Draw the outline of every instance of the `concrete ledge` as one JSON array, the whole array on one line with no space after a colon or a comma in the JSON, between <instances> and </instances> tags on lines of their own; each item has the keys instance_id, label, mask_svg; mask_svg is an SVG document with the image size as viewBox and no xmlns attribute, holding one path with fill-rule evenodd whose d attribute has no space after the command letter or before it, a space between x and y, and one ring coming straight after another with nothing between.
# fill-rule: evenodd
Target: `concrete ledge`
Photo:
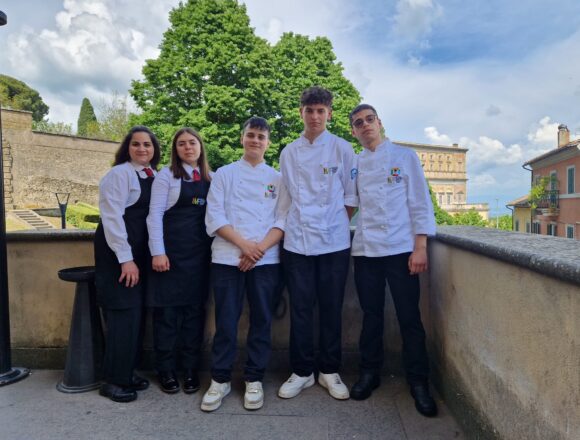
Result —
<instances>
[{"instance_id":1,"label":"concrete ledge","mask_svg":"<svg viewBox=\"0 0 580 440\"><path fill-rule=\"evenodd\" d=\"M55 229L46 231L30 230L7 232L7 243L30 242L78 241L88 241L92 242L94 238L95 232L94 230L70 229Z\"/></svg>"},{"instance_id":2,"label":"concrete ledge","mask_svg":"<svg viewBox=\"0 0 580 440\"><path fill-rule=\"evenodd\" d=\"M580 242L576 240L535 234L531 234L468 226L439 226L437 230L437 241L455 246L472 252L517 265L558 279L580 285Z\"/></svg>"}]
</instances>

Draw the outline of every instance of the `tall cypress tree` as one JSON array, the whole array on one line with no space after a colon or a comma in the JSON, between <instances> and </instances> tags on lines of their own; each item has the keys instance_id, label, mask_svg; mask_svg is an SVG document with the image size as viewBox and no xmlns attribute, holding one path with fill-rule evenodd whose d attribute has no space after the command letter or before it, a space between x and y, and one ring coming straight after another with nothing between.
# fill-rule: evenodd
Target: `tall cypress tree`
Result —
<instances>
[{"instance_id":1,"label":"tall cypress tree","mask_svg":"<svg viewBox=\"0 0 580 440\"><path fill-rule=\"evenodd\" d=\"M89 99L85 97L82 102L78 119L77 124L77 136L87 136L89 133L89 125L92 123L96 123L97 119L95 114L94 109Z\"/></svg>"}]
</instances>

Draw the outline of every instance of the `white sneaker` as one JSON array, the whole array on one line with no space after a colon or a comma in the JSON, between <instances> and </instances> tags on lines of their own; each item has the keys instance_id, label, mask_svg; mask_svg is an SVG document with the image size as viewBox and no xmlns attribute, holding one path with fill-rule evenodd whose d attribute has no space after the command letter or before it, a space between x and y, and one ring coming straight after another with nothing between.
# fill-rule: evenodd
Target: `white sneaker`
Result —
<instances>
[{"instance_id":1,"label":"white sneaker","mask_svg":"<svg viewBox=\"0 0 580 440\"><path fill-rule=\"evenodd\" d=\"M221 405L223 398L227 396L231 392L231 387L230 382L222 383L215 382L212 378L211 384L207 392L204 394L201 405L201 410L206 411L213 411L219 408Z\"/></svg>"},{"instance_id":2,"label":"white sneaker","mask_svg":"<svg viewBox=\"0 0 580 440\"><path fill-rule=\"evenodd\" d=\"M319 373L319 377L318 380L320 385L327 389L330 395L336 399L342 400L349 399L349 393L348 389L341 379L339 373L333 373L329 374Z\"/></svg>"},{"instance_id":3,"label":"white sneaker","mask_svg":"<svg viewBox=\"0 0 580 440\"><path fill-rule=\"evenodd\" d=\"M304 389L312 386L315 382L313 373L309 376L305 377L299 376L293 373L290 377L280 388L278 392L278 396L282 398L292 398L296 396Z\"/></svg>"},{"instance_id":4,"label":"white sneaker","mask_svg":"<svg viewBox=\"0 0 580 440\"><path fill-rule=\"evenodd\" d=\"M260 409L263 405L264 401L264 397L262 385L262 382L258 381L253 382L246 382L246 390L244 396L244 408L250 410L255 410Z\"/></svg>"}]
</instances>

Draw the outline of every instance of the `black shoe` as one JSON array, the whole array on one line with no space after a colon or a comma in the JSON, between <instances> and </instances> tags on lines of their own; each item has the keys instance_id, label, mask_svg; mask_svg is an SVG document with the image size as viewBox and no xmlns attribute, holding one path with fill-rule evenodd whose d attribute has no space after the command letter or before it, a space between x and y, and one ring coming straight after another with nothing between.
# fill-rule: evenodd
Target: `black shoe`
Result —
<instances>
[{"instance_id":1,"label":"black shoe","mask_svg":"<svg viewBox=\"0 0 580 440\"><path fill-rule=\"evenodd\" d=\"M160 384L161 390L167 393L172 394L176 393L180 390L180 386L175 374L172 370L171 372L160 372L158 375L159 382Z\"/></svg>"},{"instance_id":2,"label":"black shoe","mask_svg":"<svg viewBox=\"0 0 580 440\"><path fill-rule=\"evenodd\" d=\"M380 376L370 373L361 373L359 379L352 387L350 393L350 397L355 400L364 400L371 396L373 390L377 389L380 385Z\"/></svg>"},{"instance_id":3,"label":"black shoe","mask_svg":"<svg viewBox=\"0 0 580 440\"><path fill-rule=\"evenodd\" d=\"M102 396L107 397L113 401L118 402L129 402L133 401L137 399L137 392L133 389L129 387L118 386L118 385L107 383L101 386L99 393Z\"/></svg>"},{"instance_id":4,"label":"black shoe","mask_svg":"<svg viewBox=\"0 0 580 440\"><path fill-rule=\"evenodd\" d=\"M150 383L148 379L142 377L135 374L134 373L132 380L132 388L136 391L141 391L145 390L149 387Z\"/></svg>"},{"instance_id":5,"label":"black shoe","mask_svg":"<svg viewBox=\"0 0 580 440\"><path fill-rule=\"evenodd\" d=\"M184 372L183 391L188 394L194 393L200 389L200 383L197 371L193 370L185 370Z\"/></svg>"},{"instance_id":6,"label":"black shoe","mask_svg":"<svg viewBox=\"0 0 580 440\"><path fill-rule=\"evenodd\" d=\"M434 400L430 394L428 384L415 384L410 386L411 394L415 401L415 406L418 412L423 415L427 417L432 417L437 415L437 408L436 404Z\"/></svg>"}]
</instances>

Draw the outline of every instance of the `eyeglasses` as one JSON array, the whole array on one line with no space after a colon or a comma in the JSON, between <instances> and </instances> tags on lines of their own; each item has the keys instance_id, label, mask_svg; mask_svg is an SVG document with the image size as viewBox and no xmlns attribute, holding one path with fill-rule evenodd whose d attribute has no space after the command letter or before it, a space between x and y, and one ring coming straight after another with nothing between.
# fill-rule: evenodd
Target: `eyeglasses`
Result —
<instances>
[{"instance_id":1,"label":"eyeglasses","mask_svg":"<svg viewBox=\"0 0 580 440\"><path fill-rule=\"evenodd\" d=\"M372 124L377 119L377 115L375 114L370 114L362 118L360 118L354 121L353 121L352 125L356 128L361 128L365 122L368 124Z\"/></svg>"}]
</instances>

